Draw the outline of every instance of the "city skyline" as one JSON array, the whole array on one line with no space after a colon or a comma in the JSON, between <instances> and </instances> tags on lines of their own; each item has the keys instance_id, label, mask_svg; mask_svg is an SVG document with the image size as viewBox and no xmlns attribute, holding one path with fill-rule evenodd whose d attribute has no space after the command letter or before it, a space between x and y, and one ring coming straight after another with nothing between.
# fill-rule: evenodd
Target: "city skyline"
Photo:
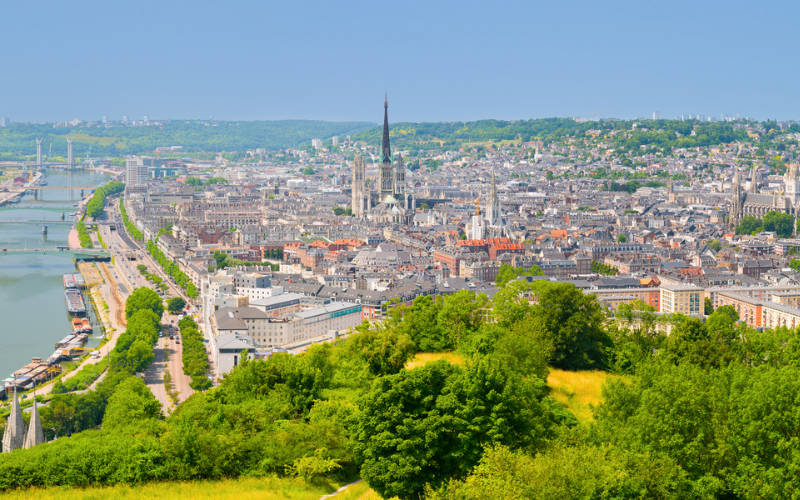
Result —
<instances>
[{"instance_id":1,"label":"city skyline","mask_svg":"<svg viewBox=\"0 0 800 500\"><path fill-rule=\"evenodd\" d=\"M791 45L791 21L800 8L785 3L766 10L742 2L693 4L682 1L668 6L578 3L569 5L534 5L517 1L490 8L476 2L431 5L418 2L377 6L359 1L340 6L311 2L295 5L231 2L222 10L213 2L195 2L190 12L181 5L143 2L132 5L110 5L81 1L67 5L9 4L6 9L15 22L6 27L6 39L17 41L0 53L0 63L10 70L0 82L0 116L19 122L40 122L134 118L249 120L308 119L376 122L372 103L389 91L397 121L470 121L480 119L523 119L547 117L648 117L658 110L665 119L684 114L748 116L761 120L800 118L800 107L792 102L794 72L773 48Z\"/></svg>"}]
</instances>

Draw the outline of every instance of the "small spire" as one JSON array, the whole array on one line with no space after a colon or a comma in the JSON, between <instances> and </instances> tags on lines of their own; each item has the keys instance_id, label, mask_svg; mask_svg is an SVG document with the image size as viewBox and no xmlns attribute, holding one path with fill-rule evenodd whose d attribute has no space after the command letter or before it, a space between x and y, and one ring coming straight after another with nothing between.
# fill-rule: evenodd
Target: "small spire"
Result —
<instances>
[{"instance_id":1,"label":"small spire","mask_svg":"<svg viewBox=\"0 0 800 500\"><path fill-rule=\"evenodd\" d=\"M27 449L45 442L41 421L38 411L35 392L34 390L33 399L33 407L26 438L23 447Z\"/></svg>"},{"instance_id":2,"label":"small spire","mask_svg":"<svg viewBox=\"0 0 800 500\"><path fill-rule=\"evenodd\" d=\"M12 403L11 412L8 418L5 431L2 442L3 446L3 452L8 453L23 447L25 438L25 428L20 406L19 401L15 374L14 379L14 393Z\"/></svg>"}]
</instances>

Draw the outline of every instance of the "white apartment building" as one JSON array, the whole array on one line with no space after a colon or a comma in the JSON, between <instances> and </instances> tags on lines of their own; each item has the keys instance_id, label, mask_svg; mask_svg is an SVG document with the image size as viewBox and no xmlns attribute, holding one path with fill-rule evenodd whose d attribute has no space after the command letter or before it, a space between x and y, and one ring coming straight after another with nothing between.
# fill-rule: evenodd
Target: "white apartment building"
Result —
<instances>
[{"instance_id":1,"label":"white apartment building","mask_svg":"<svg viewBox=\"0 0 800 500\"><path fill-rule=\"evenodd\" d=\"M126 159L126 191L128 192L145 190L148 180L148 169L142 158L137 157Z\"/></svg>"},{"instance_id":2,"label":"white apartment building","mask_svg":"<svg viewBox=\"0 0 800 500\"><path fill-rule=\"evenodd\" d=\"M272 317L267 313L255 307L222 307L211 316L212 334L216 337L233 334L246 335L258 346L262 348L278 347L324 336L332 332L344 332L362 323L362 305L346 302L336 302L279 317Z\"/></svg>"}]
</instances>

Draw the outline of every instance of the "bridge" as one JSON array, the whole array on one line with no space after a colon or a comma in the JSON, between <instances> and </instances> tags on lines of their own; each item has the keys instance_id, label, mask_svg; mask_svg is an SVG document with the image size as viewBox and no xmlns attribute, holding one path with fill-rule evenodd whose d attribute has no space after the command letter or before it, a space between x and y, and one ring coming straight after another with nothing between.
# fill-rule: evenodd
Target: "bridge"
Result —
<instances>
[{"instance_id":1,"label":"bridge","mask_svg":"<svg viewBox=\"0 0 800 500\"><path fill-rule=\"evenodd\" d=\"M52 255L77 258L77 259L111 260L111 252L107 250L95 249L88 249L80 248L70 249L66 247L59 247L55 248L23 248L25 249L11 248L0 250L0 256L11 255L20 255L37 254Z\"/></svg>"},{"instance_id":2,"label":"bridge","mask_svg":"<svg viewBox=\"0 0 800 500\"><path fill-rule=\"evenodd\" d=\"M4 188L9 191L36 190L60 189L61 190L96 190L101 186L17 186L8 186Z\"/></svg>"},{"instance_id":3,"label":"bridge","mask_svg":"<svg viewBox=\"0 0 800 500\"><path fill-rule=\"evenodd\" d=\"M0 219L0 224L8 224L12 223L31 224L54 225L72 225L73 223L72 217L70 219L62 221L62 220L20 219Z\"/></svg>"},{"instance_id":4,"label":"bridge","mask_svg":"<svg viewBox=\"0 0 800 500\"><path fill-rule=\"evenodd\" d=\"M0 206L0 213L8 211L18 211L22 210L29 211L43 211L59 213L64 213L68 214L79 210L77 208L72 206L68 207L51 207L29 206L22 206L29 203L57 203L62 204L66 203L62 200L60 201L55 201L51 202L43 201L32 201L28 202L24 201L18 204Z\"/></svg>"}]
</instances>

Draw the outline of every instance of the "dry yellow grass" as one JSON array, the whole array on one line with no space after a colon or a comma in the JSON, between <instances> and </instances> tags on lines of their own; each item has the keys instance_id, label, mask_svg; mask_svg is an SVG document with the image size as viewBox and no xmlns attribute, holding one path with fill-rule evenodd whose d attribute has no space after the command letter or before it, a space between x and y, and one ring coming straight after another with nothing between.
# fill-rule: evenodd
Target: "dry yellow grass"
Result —
<instances>
[{"instance_id":1,"label":"dry yellow grass","mask_svg":"<svg viewBox=\"0 0 800 500\"><path fill-rule=\"evenodd\" d=\"M579 371L573 372L556 369L551 369L547 382L552 391L552 396L560 403L571 411L580 422L587 423L593 419L592 406L598 405L602 400L602 386L609 378L627 380L627 378L619 375L610 374L600 371Z\"/></svg>"},{"instance_id":2,"label":"dry yellow grass","mask_svg":"<svg viewBox=\"0 0 800 500\"><path fill-rule=\"evenodd\" d=\"M441 359L444 359L453 364L461 365L464 361L464 357L459 353L453 352L442 352L438 353L418 353L411 359L407 362L405 368L408 369L412 369L426 364L430 362L437 361Z\"/></svg>"},{"instance_id":3,"label":"dry yellow grass","mask_svg":"<svg viewBox=\"0 0 800 500\"><path fill-rule=\"evenodd\" d=\"M192 500L210 498L217 500L317 500L323 495L330 493L336 489L308 485L300 479L292 478L244 478L231 480L184 482L156 483L130 486L124 485L81 489L63 487L39 488L3 493L3 500L19 500L33 498L40 500L105 500L111 498L118 500L158 499L169 500ZM362 496L369 489L363 482L350 488L364 484L365 489L360 491ZM339 500L340 494L333 498Z\"/></svg>"},{"instance_id":4,"label":"dry yellow grass","mask_svg":"<svg viewBox=\"0 0 800 500\"><path fill-rule=\"evenodd\" d=\"M330 500L382 500L382 498L363 481L355 485L351 486Z\"/></svg>"}]
</instances>

